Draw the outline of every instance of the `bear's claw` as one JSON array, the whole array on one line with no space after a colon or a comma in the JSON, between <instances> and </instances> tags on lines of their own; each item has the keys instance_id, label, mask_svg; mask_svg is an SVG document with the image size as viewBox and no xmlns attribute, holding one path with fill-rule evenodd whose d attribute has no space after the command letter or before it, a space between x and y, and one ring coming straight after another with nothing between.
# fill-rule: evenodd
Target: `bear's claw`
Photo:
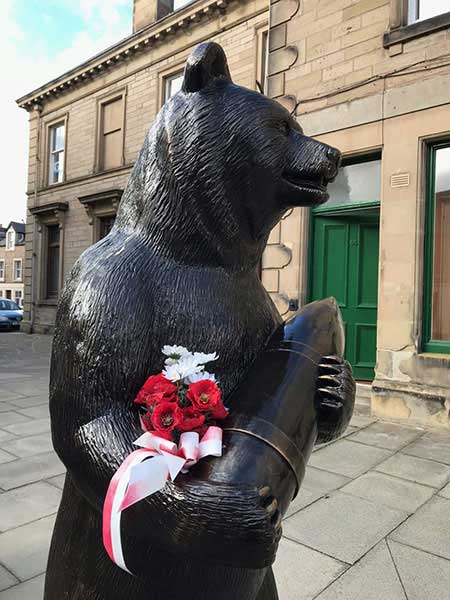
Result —
<instances>
[{"instance_id":1,"label":"bear's claw","mask_svg":"<svg viewBox=\"0 0 450 600\"><path fill-rule=\"evenodd\" d=\"M350 420L353 410L355 398L355 383L353 377L351 365L346 360L334 355L322 357L319 367L319 375L317 381L316 405L318 422L318 434L317 443L325 443L337 438L344 432Z\"/></svg>"}]
</instances>

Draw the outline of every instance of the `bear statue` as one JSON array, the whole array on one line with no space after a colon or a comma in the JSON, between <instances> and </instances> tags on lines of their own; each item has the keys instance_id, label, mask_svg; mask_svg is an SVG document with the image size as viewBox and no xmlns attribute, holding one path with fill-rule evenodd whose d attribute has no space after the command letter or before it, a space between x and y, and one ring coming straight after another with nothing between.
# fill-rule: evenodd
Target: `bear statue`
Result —
<instances>
[{"instance_id":1,"label":"bear statue","mask_svg":"<svg viewBox=\"0 0 450 600\"><path fill-rule=\"evenodd\" d=\"M259 265L270 231L288 209L297 206L313 206L327 201L326 185L338 174L340 152L304 135L297 121L278 103L232 82L222 47L209 41L195 48L186 64L182 89L163 106L146 138L127 185L112 232L81 255L66 282L59 303L51 363L50 404L54 448L68 469L50 550L44 600L247 600L277 600L277 592L271 568L281 534L281 519L301 483L306 463L315 442L326 442L340 435L349 422L354 402L354 383L349 365L343 358L342 322L333 298L307 305L285 325L259 278ZM132 576L110 561L102 543L102 508L110 479L123 461L135 448L132 442L142 434L138 408L132 401L148 376L163 369L162 345L173 344L220 355L214 369L231 414L224 426L224 456L200 461L193 469L122 513L122 545Z\"/></svg>"}]
</instances>

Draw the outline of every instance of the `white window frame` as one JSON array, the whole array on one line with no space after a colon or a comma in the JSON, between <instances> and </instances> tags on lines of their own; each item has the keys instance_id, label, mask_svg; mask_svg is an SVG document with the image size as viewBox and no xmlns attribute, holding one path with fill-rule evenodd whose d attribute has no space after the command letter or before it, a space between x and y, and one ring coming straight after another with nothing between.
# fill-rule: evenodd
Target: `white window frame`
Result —
<instances>
[{"instance_id":1,"label":"white window frame","mask_svg":"<svg viewBox=\"0 0 450 600\"><path fill-rule=\"evenodd\" d=\"M60 184L65 181L66 173L66 158L67 136L67 118L64 116L56 121L47 125L47 158L46 162L47 166L47 171L46 178L48 186L52 186ZM64 135L63 140L63 144L61 148L52 149L53 137L53 133L59 127L63 128ZM57 155L59 153L60 164L59 175L56 181L53 180L53 171L52 164L53 157Z\"/></svg>"},{"instance_id":2,"label":"white window frame","mask_svg":"<svg viewBox=\"0 0 450 600\"><path fill-rule=\"evenodd\" d=\"M407 3L408 7L407 16L407 24L409 25L417 22L426 20L434 17L420 18L420 2L426 2L426 0L408 0ZM450 12L450 7L449 10L438 13L433 16L437 16L441 14L445 14L446 12Z\"/></svg>"},{"instance_id":3,"label":"white window frame","mask_svg":"<svg viewBox=\"0 0 450 600\"><path fill-rule=\"evenodd\" d=\"M9 251L13 251L15 248L15 237L16 233L14 229L12 228L11 228L7 231L6 236L6 249Z\"/></svg>"},{"instance_id":4,"label":"white window frame","mask_svg":"<svg viewBox=\"0 0 450 600\"><path fill-rule=\"evenodd\" d=\"M23 291L21 290L15 289L14 292L14 297L13 301L21 308L23 308ZM17 295L20 294L20 296Z\"/></svg>"},{"instance_id":5,"label":"white window frame","mask_svg":"<svg viewBox=\"0 0 450 600\"><path fill-rule=\"evenodd\" d=\"M4 259L0 259L0 281L4 282L5 280L5 261Z\"/></svg>"},{"instance_id":6,"label":"white window frame","mask_svg":"<svg viewBox=\"0 0 450 600\"><path fill-rule=\"evenodd\" d=\"M171 82L175 80L180 79L182 85L183 77L183 72L182 70L175 73L173 73L164 77L164 93L163 102L167 102L176 92L175 92L170 95L169 96ZM180 88L181 90L181 85Z\"/></svg>"},{"instance_id":7,"label":"white window frame","mask_svg":"<svg viewBox=\"0 0 450 600\"><path fill-rule=\"evenodd\" d=\"M22 259L14 259L13 264L13 275L14 281L22 281L23 279L22 263ZM21 276L17 277L17 264L19 264L20 265L19 270L20 275Z\"/></svg>"}]
</instances>

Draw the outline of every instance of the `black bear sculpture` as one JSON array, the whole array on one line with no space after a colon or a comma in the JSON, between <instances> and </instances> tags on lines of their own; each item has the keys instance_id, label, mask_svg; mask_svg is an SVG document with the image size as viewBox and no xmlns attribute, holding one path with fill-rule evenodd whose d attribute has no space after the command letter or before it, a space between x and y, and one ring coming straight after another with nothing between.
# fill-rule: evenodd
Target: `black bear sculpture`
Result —
<instances>
[{"instance_id":1,"label":"black bear sculpture","mask_svg":"<svg viewBox=\"0 0 450 600\"><path fill-rule=\"evenodd\" d=\"M217 600L276 600L277 594L271 568L281 533L280 519L301 483L306 461L316 440L326 441L340 434L348 423L354 403L354 385L350 367L342 358L343 342L339 311L333 299L310 304L285 326L258 276L258 266L270 231L288 208L314 205L327 201L326 184L337 175L340 152L304 135L298 123L279 103L232 83L223 49L213 42L198 46L187 61L182 89L163 106L142 147L120 205L115 225L109 235L83 253L75 265L61 295L52 352L50 402L54 447L68 470L51 546L45 589L45 600L203 600L212 596ZM123 552L133 576L119 569L108 557L102 545L102 507L110 478L133 448L133 442L141 433L138 410L132 400L148 376L162 369L161 346L178 343L194 350L219 353L214 369L231 412L224 434L224 457L206 459L166 488L124 511L122 519Z\"/></svg>"}]
</instances>

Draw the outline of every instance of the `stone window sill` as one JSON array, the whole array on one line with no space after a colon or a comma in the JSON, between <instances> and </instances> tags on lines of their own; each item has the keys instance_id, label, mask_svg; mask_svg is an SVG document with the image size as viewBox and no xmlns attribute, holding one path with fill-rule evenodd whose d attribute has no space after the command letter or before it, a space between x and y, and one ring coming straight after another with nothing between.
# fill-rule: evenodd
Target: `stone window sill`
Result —
<instances>
[{"instance_id":1,"label":"stone window sill","mask_svg":"<svg viewBox=\"0 0 450 600\"><path fill-rule=\"evenodd\" d=\"M383 45L386 49L395 44L403 43L434 32L450 27L450 12L448 12L429 19L421 21L386 32L383 37Z\"/></svg>"}]
</instances>

